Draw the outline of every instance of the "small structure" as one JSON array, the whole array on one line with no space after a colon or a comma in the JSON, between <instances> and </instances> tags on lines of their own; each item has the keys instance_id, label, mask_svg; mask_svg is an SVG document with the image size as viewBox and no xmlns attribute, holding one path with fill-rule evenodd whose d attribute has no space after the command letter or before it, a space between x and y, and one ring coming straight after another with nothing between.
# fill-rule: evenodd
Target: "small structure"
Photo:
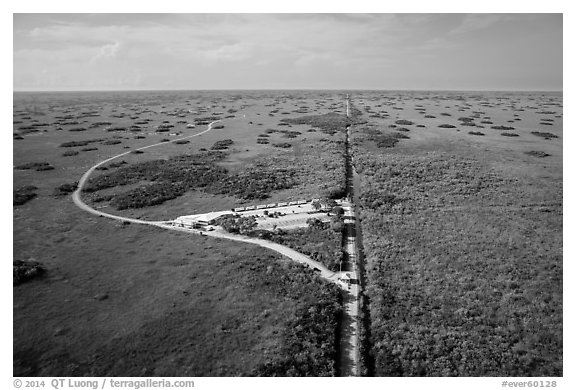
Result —
<instances>
[{"instance_id":1,"label":"small structure","mask_svg":"<svg viewBox=\"0 0 576 390\"><path fill-rule=\"evenodd\" d=\"M351 284L353 279L352 278L350 273L342 273L339 279L343 282L347 284Z\"/></svg>"}]
</instances>

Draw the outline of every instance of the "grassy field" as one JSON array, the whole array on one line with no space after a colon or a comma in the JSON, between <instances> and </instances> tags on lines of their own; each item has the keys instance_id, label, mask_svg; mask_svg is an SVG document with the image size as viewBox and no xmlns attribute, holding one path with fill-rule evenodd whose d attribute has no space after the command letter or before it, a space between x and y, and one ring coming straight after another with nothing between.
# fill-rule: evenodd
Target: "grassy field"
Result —
<instances>
[{"instance_id":1,"label":"grassy field","mask_svg":"<svg viewBox=\"0 0 576 390\"><path fill-rule=\"evenodd\" d=\"M225 158L215 163L230 179L263 169L287 169L295 172L294 183L281 190L270 190L264 203L327 196L342 191L344 133L330 131L331 123L340 127L345 109L343 95L336 92L205 92L16 94L14 101L14 260L37 260L48 270L45 276L14 286L14 375L334 375L335 338L339 305L336 291L297 267L264 250L235 243L122 224L91 216L77 209L60 188L72 188L86 170L103 159L136 148L201 132L209 121L220 119L215 129L184 144L168 143L120 158L127 164L94 174L101 175L147 162L207 151L226 140ZM361 179L360 210L367 266L367 292L371 322L368 373L382 375L562 375L562 96L553 94L396 92L365 92L353 95L355 108L368 123L352 125L353 160ZM259 202L232 191L210 191L189 185L183 194L150 207L116 210L114 201L96 202L93 206L117 214L158 221ZM159 179L153 175L86 195L90 199L129 193Z\"/></svg>"},{"instance_id":2,"label":"grassy field","mask_svg":"<svg viewBox=\"0 0 576 390\"><path fill-rule=\"evenodd\" d=\"M562 101L560 95L467 95L417 96L408 93L390 97L361 96L371 123L353 130L353 151L356 168L361 176L361 218L367 267L367 288L371 325L371 373L380 376L562 376L562 362ZM518 137L504 137L487 123L480 130L485 136L469 135L468 130L478 129L459 117L511 127ZM400 127L407 128L408 139L401 139L394 147L378 146L377 136L395 133ZM531 134L543 129L558 137L546 139ZM389 108L377 118L373 113L378 105ZM530 155L530 151L545 151L549 156L543 158ZM437 127L446 123L455 127Z\"/></svg>"},{"instance_id":3,"label":"grassy field","mask_svg":"<svg viewBox=\"0 0 576 390\"><path fill-rule=\"evenodd\" d=\"M325 285L307 271L261 248L180 233L130 225L122 226L115 222L85 215L71 206L40 215L34 208L20 210L16 218L14 244L17 258L40 260L48 270L45 276L14 287L14 376L62 375L121 376L159 375L164 376L219 376L258 375L259 366L286 359L282 336L299 318L298 313L316 307L319 301L337 303L335 292L328 293ZM37 222L33 235L22 221L42 216L51 222ZM314 354L311 349L301 348L300 355Z\"/></svg>"},{"instance_id":4,"label":"grassy field","mask_svg":"<svg viewBox=\"0 0 576 390\"><path fill-rule=\"evenodd\" d=\"M333 112L344 107L336 93L321 94L301 93L132 93L15 94L14 104L14 260L38 260L47 270L45 275L14 287L14 375L115 375L126 376L151 375L173 376L232 375L334 375L339 297L337 291L299 267L262 248L119 223L91 216L77 209L60 187L71 188L94 163L128 150L201 132L209 121L220 117L219 128L182 144L169 143L121 158L129 165L208 150L219 141L231 139L225 159L217 164L235 176L267 163L298 170L297 183L291 188L270 193L270 200L287 200L321 195L337 184L335 171L342 153L342 134L328 135L304 125L280 125L282 118ZM192 189L176 198L156 206L118 211L106 202L94 204L115 213L151 219L166 219L193 213L227 209L247 201L238 197ZM100 191L104 195L132 190L146 183L142 181ZM269 134L270 144L257 143L260 134ZM291 143L291 148L273 147L273 143ZM94 175L121 169L111 168Z\"/></svg>"},{"instance_id":5,"label":"grassy field","mask_svg":"<svg viewBox=\"0 0 576 390\"><path fill-rule=\"evenodd\" d=\"M225 150L227 157L217 163L232 176L267 166L274 169L292 169L298 173L293 188L268 193L269 201L292 200L336 194L341 192L341 166L343 162L343 132L328 134L323 129L304 124L288 124L286 119L342 112L344 104L337 92L327 94L306 92L289 94L257 92L239 95L234 93L183 93L148 95L140 93L94 94L15 94L14 134L14 166L46 163L55 168L49 171L15 170L14 189L30 185L39 187L38 194L52 192L53 188L65 183L58 179L70 177L71 182L76 181L94 163L123 152L162 141L195 134L207 128L200 123L215 119L221 120L213 130L182 144L168 142L137 154L131 153L118 160L134 164L209 150L220 141L227 140L233 142ZM226 209L253 202L249 199L190 188L181 196L164 202L158 207L122 210L120 214L147 219L172 219L180 215ZM100 198L124 193L151 182L142 181L110 190L103 190ZM111 202L104 201L94 205L99 208L115 210ZM275 147L275 145L290 144L288 148ZM82 146L64 147L72 142ZM94 176L111 172L97 171ZM264 138L268 144L258 143ZM187 124L197 124L193 129Z\"/></svg>"}]
</instances>

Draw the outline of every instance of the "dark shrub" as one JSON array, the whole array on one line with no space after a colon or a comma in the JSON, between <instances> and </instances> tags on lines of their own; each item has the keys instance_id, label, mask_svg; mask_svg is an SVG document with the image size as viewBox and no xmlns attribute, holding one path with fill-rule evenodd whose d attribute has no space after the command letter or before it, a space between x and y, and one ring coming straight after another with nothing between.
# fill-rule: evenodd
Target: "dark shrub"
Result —
<instances>
[{"instance_id":1,"label":"dark shrub","mask_svg":"<svg viewBox=\"0 0 576 390\"><path fill-rule=\"evenodd\" d=\"M17 206L18 205L22 205L29 201L37 196L35 192L38 188L30 185L28 186L21 187L13 191L13 205Z\"/></svg>"},{"instance_id":2,"label":"dark shrub","mask_svg":"<svg viewBox=\"0 0 576 390\"><path fill-rule=\"evenodd\" d=\"M29 261L13 260L13 285L15 286L28 281L33 278L38 277L44 274L46 270L44 266L38 262L34 261Z\"/></svg>"},{"instance_id":3,"label":"dark shrub","mask_svg":"<svg viewBox=\"0 0 576 390\"><path fill-rule=\"evenodd\" d=\"M34 163L28 163L19 165L15 167L15 169L22 170L28 170L33 169L37 171L50 170L55 168L52 166L47 162L36 162Z\"/></svg>"},{"instance_id":4,"label":"dark shrub","mask_svg":"<svg viewBox=\"0 0 576 390\"><path fill-rule=\"evenodd\" d=\"M559 137L551 133L545 132L540 132L534 131L536 132L531 132L532 134L546 139L557 138Z\"/></svg>"},{"instance_id":5,"label":"dark shrub","mask_svg":"<svg viewBox=\"0 0 576 390\"><path fill-rule=\"evenodd\" d=\"M273 146L280 148L291 148L292 146L292 144L285 142L283 143L274 143Z\"/></svg>"},{"instance_id":6,"label":"dark shrub","mask_svg":"<svg viewBox=\"0 0 576 390\"><path fill-rule=\"evenodd\" d=\"M550 156L550 154L540 151L527 151L529 152L525 152L525 154L536 157L541 157L539 158Z\"/></svg>"},{"instance_id":7,"label":"dark shrub","mask_svg":"<svg viewBox=\"0 0 576 390\"><path fill-rule=\"evenodd\" d=\"M225 139L227 140L222 140L215 142L213 146L210 148L213 150L223 150L228 149L228 147L234 143L231 139Z\"/></svg>"},{"instance_id":8,"label":"dark shrub","mask_svg":"<svg viewBox=\"0 0 576 390\"><path fill-rule=\"evenodd\" d=\"M78 183L79 182L75 182L73 183L69 183L63 184L57 187L54 191L54 196L63 196L69 194L73 192L77 189Z\"/></svg>"},{"instance_id":9,"label":"dark shrub","mask_svg":"<svg viewBox=\"0 0 576 390\"><path fill-rule=\"evenodd\" d=\"M85 146L91 143L100 142L104 140L102 139L92 139L94 140L76 141L65 142L60 145L60 147L74 147Z\"/></svg>"},{"instance_id":10,"label":"dark shrub","mask_svg":"<svg viewBox=\"0 0 576 390\"><path fill-rule=\"evenodd\" d=\"M54 170L55 168L53 166L49 165L45 165L41 166L40 165L37 169L36 167L36 171L43 171Z\"/></svg>"},{"instance_id":11,"label":"dark shrub","mask_svg":"<svg viewBox=\"0 0 576 390\"><path fill-rule=\"evenodd\" d=\"M107 140L101 143L104 145L113 145L120 144L121 142L120 140L116 139L109 139L111 140Z\"/></svg>"}]
</instances>

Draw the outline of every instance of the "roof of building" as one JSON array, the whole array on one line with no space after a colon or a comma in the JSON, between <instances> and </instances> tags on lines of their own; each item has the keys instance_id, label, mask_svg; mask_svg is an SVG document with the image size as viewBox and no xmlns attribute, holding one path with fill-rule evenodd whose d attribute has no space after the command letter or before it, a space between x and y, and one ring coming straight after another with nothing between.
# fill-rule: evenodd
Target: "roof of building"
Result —
<instances>
[{"instance_id":1,"label":"roof of building","mask_svg":"<svg viewBox=\"0 0 576 390\"><path fill-rule=\"evenodd\" d=\"M234 214L230 211L220 211L218 212L212 212L201 214L191 215L185 216L181 216L176 219L177 221L188 222L188 223L193 222L209 222L221 216L226 215L230 215Z\"/></svg>"}]
</instances>

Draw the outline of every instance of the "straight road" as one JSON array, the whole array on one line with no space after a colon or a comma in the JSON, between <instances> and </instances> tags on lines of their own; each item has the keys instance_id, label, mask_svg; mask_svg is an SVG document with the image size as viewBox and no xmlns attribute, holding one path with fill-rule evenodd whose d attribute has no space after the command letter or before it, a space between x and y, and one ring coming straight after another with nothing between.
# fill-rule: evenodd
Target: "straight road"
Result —
<instances>
[{"instance_id":1,"label":"straight road","mask_svg":"<svg viewBox=\"0 0 576 390\"><path fill-rule=\"evenodd\" d=\"M340 339L340 376L359 376L359 349L358 344L359 324L358 313L360 288L359 281L357 274L357 252L355 230L355 210L353 202L353 191L352 168L350 158L346 162L347 182L347 200L342 202L342 206L345 211L345 238L343 248L347 260L345 265L346 273L350 274L352 281L347 292L344 295L343 306L344 304L344 314L341 328ZM346 115L350 118L350 108L349 97L347 94L346 101ZM350 131L348 127L346 143L347 155L350 156L349 143Z\"/></svg>"}]
</instances>

